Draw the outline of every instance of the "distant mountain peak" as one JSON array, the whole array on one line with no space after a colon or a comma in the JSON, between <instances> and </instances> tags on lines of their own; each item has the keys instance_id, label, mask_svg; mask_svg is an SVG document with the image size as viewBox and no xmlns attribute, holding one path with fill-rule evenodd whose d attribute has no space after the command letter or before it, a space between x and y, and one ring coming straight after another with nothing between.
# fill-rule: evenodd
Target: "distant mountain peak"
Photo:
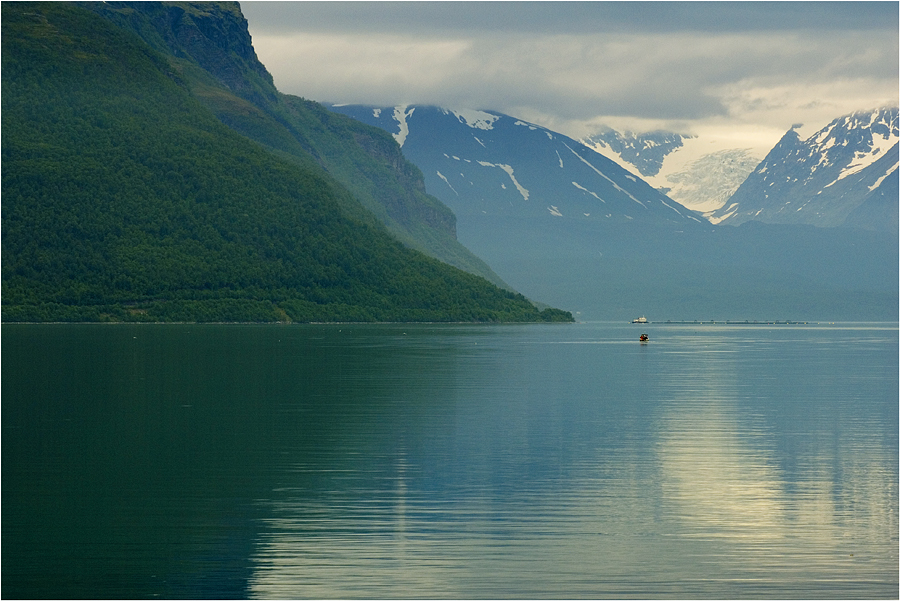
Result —
<instances>
[{"instance_id":1,"label":"distant mountain peak","mask_svg":"<svg viewBox=\"0 0 900 601\"><path fill-rule=\"evenodd\" d=\"M642 133L627 131L621 132L603 125L595 134L582 139L583 143L632 172L639 175L656 188L689 209L707 214L721 207L760 161L749 148L726 148L710 152L708 143L697 136L660 130Z\"/></svg>"},{"instance_id":2,"label":"distant mountain peak","mask_svg":"<svg viewBox=\"0 0 900 601\"><path fill-rule=\"evenodd\" d=\"M658 174L667 155L683 146L683 141L695 136L660 130L642 133L635 133L630 131L620 132L606 126L602 126L597 133L587 136L580 141L584 144L605 155L603 150L610 151L616 154L624 161L634 166L642 176L652 176Z\"/></svg>"},{"instance_id":3,"label":"distant mountain peak","mask_svg":"<svg viewBox=\"0 0 900 601\"><path fill-rule=\"evenodd\" d=\"M897 107L882 107L874 109L854 112L837 118L804 140L800 138L795 126L790 129L722 208L710 215L711 222L735 225L753 220L775 223L804 223L827 228L846 224L869 229L897 229L897 160L900 137ZM871 216L863 220L860 212Z\"/></svg>"}]
</instances>

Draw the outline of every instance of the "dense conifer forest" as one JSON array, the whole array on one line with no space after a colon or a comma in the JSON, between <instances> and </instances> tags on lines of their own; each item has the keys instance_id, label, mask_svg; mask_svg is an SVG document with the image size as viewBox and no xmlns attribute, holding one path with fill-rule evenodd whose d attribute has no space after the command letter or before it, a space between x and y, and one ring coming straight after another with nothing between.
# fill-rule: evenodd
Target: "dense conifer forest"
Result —
<instances>
[{"instance_id":1,"label":"dense conifer forest","mask_svg":"<svg viewBox=\"0 0 900 601\"><path fill-rule=\"evenodd\" d=\"M136 35L76 4L2 3L2 321L569 321L572 315L555 309L540 311L524 297L406 247L361 205L352 192L315 162L283 156L227 127L208 106L194 98L188 81L165 56Z\"/></svg>"}]
</instances>

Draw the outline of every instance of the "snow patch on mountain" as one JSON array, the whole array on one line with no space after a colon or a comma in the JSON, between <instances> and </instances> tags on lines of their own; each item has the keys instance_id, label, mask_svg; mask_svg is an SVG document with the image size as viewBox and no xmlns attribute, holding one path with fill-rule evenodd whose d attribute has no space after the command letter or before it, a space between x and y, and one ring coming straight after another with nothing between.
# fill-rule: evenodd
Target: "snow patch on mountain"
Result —
<instances>
[{"instance_id":1,"label":"snow patch on mountain","mask_svg":"<svg viewBox=\"0 0 900 601\"><path fill-rule=\"evenodd\" d=\"M607 202L604 200L594 192L588 189L573 181L572 183L576 188L585 192L591 195L602 202Z\"/></svg>"},{"instance_id":2,"label":"snow patch on mountain","mask_svg":"<svg viewBox=\"0 0 900 601\"><path fill-rule=\"evenodd\" d=\"M871 191L877 188L882 184L884 180L897 170L898 164L896 163L889 168L887 172L876 180L874 184L867 188Z\"/></svg>"},{"instance_id":3,"label":"snow patch on mountain","mask_svg":"<svg viewBox=\"0 0 900 601\"><path fill-rule=\"evenodd\" d=\"M460 122L474 129L490 130L493 129L493 123L500 117L483 111L468 109L460 110L448 110L447 112L454 115Z\"/></svg>"},{"instance_id":4,"label":"snow patch on mountain","mask_svg":"<svg viewBox=\"0 0 900 601\"><path fill-rule=\"evenodd\" d=\"M619 162L630 165L632 170L637 169L637 173L644 178L657 175L662 167L664 158L669 154L683 146L685 140L693 136L678 134L673 132L657 131L639 134L628 131L624 132L618 132L608 127L604 127L594 134L586 137L580 142L599 153L609 157L616 156Z\"/></svg>"},{"instance_id":5,"label":"snow patch on mountain","mask_svg":"<svg viewBox=\"0 0 900 601\"><path fill-rule=\"evenodd\" d=\"M510 165L502 164L496 164L484 161L477 161L480 165L488 167L495 167L500 169L507 173L515 187L526 201L529 199L530 192L521 185L514 176L514 170Z\"/></svg>"},{"instance_id":6,"label":"snow patch on mountain","mask_svg":"<svg viewBox=\"0 0 900 601\"><path fill-rule=\"evenodd\" d=\"M400 146L402 148L409 133L409 128L407 120L413 113L415 110L415 106L407 111L406 110L406 106L399 106L394 108L393 116L399 125L399 132L392 135Z\"/></svg>"},{"instance_id":7,"label":"snow patch on mountain","mask_svg":"<svg viewBox=\"0 0 900 601\"><path fill-rule=\"evenodd\" d=\"M584 163L589 166L592 170L612 184L614 188L622 193L635 202L646 208L645 204L636 198L630 193L622 188L614 181L581 156L566 144L564 144L572 153Z\"/></svg>"},{"instance_id":8,"label":"snow patch on mountain","mask_svg":"<svg viewBox=\"0 0 900 601\"><path fill-rule=\"evenodd\" d=\"M440 179L444 181L457 196L459 195L458 193L453 187L450 183L446 176L443 175L440 171L436 171L437 174Z\"/></svg>"},{"instance_id":9,"label":"snow patch on mountain","mask_svg":"<svg viewBox=\"0 0 900 601\"><path fill-rule=\"evenodd\" d=\"M843 169L835 181L839 181L851 175L858 173L877 161L893 146L900 141L897 134L897 128L887 130L881 134L873 132L871 145L866 149L856 151L850 164ZM877 115L872 115L873 120Z\"/></svg>"},{"instance_id":10,"label":"snow patch on mountain","mask_svg":"<svg viewBox=\"0 0 900 601\"><path fill-rule=\"evenodd\" d=\"M714 224L718 224L732 216L736 212L738 207L737 203L732 203L728 208L725 213L718 216L713 214L705 215L710 222Z\"/></svg>"},{"instance_id":11,"label":"snow patch on mountain","mask_svg":"<svg viewBox=\"0 0 900 601\"><path fill-rule=\"evenodd\" d=\"M759 159L750 154L750 149L723 150L708 154L685 165L683 169L664 176L668 187L667 195L684 206L696 211L707 213L721 208L759 163Z\"/></svg>"}]
</instances>

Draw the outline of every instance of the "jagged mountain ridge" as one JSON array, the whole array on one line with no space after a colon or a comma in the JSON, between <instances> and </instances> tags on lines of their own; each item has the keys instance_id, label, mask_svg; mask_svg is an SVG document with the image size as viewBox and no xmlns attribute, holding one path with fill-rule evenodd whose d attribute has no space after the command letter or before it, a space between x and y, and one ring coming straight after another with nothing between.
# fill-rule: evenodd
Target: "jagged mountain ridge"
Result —
<instances>
[{"instance_id":1,"label":"jagged mountain ridge","mask_svg":"<svg viewBox=\"0 0 900 601\"><path fill-rule=\"evenodd\" d=\"M804 141L794 129L789 130L732 196L723 207L712 213L710 218L712 222L734 225L753 220L771 223L800 223L823 227L850 226L876 230L896 231L898 226L897 172L898 158L898 107L857 112L837 118Z\"/></svg>"}]
</instances>

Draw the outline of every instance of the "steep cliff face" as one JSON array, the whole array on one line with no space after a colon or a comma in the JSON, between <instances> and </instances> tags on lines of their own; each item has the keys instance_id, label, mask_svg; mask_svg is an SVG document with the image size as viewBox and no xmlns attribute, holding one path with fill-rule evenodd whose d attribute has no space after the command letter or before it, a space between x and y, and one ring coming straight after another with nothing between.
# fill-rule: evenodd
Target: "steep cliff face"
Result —
<instances>
[{"instance_id":1,"label":"steep cliff face","mask_svg":"<svg viewBox=\"0 0 900 601\"><path fill-rule=\"evenodd\" d=\"M407 227L414 227L417 222L424 222L430 226L451 232L456 237L456 219L454 214L443 205L436 202L428 202L423 175L420 169L405 159L397 143L385 132L369 128L361 128L353 134L355 141L371 155L387 164L396 174L402 189L393 194L386 195L382 200L390 215ZM426 202L417 202L412 196L417 196Z\"/></svg>"},{"instance_id":2,"label":"steep cliff face","mask_svg":"<svg viewBox=\"0 0 900 601\"><path fill-rule=\"evenodd\" d=\"M164 3L152 2L107 2L90 4L90 8L117 24L134 31L158 50L195 62L233 92L254 102L272 102L278 98L272 77L256 55L246 22L237 3L225 2L194 3L180 2Z\"/></svg>"},{"instance_id":3,"label":"steep cliff face","mask_svg":"<svg viewBox=\"0 0 900 601\"><path fill-rule=\"evenodd\" d=\"M256 55L246 22L236 2L196 3L184 2L90 3L90 9L122 27L131 30L155 48L173 57L173 76L178 78L228 126L283 156L304 164L313 163L323 168L352 192L358 202L378 218L394 236L407 245L464 270L481 275L502 286L506 286L486 264L456 241L455 217L450 209L426 192L421 172L404 158L399 146L381 131L328 111L317 103L278 92L271 76ZM358 215L358 207L345 205L345 210Z\"/></svg>"}]
</instances>

